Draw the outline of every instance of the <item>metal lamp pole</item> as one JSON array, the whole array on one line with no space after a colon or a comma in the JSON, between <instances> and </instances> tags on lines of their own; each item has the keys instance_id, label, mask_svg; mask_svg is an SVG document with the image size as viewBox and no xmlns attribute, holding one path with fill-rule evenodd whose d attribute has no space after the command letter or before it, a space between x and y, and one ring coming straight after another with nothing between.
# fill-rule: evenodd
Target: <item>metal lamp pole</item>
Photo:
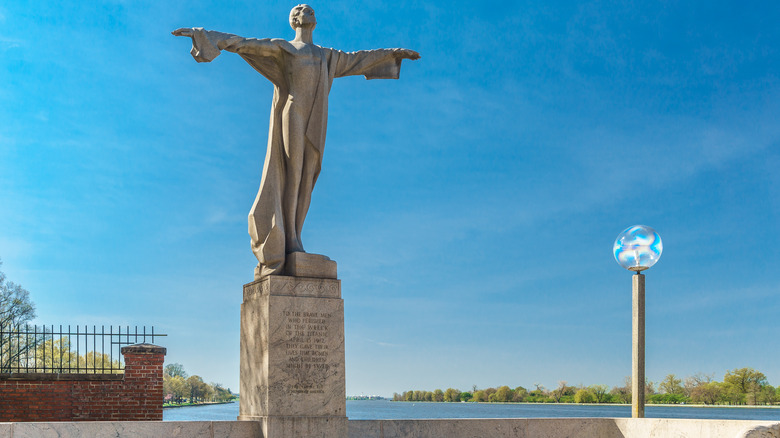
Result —
<instances>
[{"instance_id":1,"label":"metal lamp pole","mask_svg":"<svg viewBox=\"0 0 780 438\"><path fill-rule=\"evenodd\" d=\"M641 272L656 264L662 252L662 244L661 239L657 232L648 226L638 225L628 228L621 233L616 240L613 249L616 260L623 267L636 273L632 276L632 418L644 418L645 397L645 277Z\"/></svg>"},{"instance_id":2,"label":"metal lamp pole","mask_svg":"<svg viewBox=\"0 0 780 438\"><path fill-rule=\"evenodd\" d=\"M632 418L644 418L645 396L645 277L639 270L632 277Z\"/></svg>"}]
</instances>

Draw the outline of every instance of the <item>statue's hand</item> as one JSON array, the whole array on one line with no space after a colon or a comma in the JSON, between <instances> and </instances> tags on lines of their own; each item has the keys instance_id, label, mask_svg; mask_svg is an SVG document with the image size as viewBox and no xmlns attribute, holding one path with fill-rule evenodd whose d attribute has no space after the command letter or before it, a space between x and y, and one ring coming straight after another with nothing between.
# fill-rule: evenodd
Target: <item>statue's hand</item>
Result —
<instances>
[{"instance_id":1,"label":"statue's hand","mask_svg":"<svg viewBox=\"0 0 780 438\"><path fill-rule=\"evenodd\" d=\"M394 49L394 56L399 59L405 59L416 60L420 58L420 54L415 51L407 49Z\"/></svg>"},{"instance_id":2,"label":"statue's hand","mask_svg":"<svg viewBox=\"0 0 780 438\"><path fill-rule=\"evenodd\" d=\"M193 36L193 32L192 28L180 28L170 32L175 36L182 36L191 37Z\"/></svg>"}]
</instances>

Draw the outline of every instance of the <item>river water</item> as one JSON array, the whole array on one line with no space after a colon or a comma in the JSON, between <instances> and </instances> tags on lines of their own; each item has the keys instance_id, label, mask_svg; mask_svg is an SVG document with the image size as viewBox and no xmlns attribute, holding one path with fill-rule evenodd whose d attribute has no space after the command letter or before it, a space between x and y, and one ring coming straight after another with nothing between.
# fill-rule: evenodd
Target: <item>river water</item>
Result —
<instances>
[{"instance_id":1,"label":"river water","mask_svg":"<svg viewBox=\"0 0 780 438\"><path fill-rule=\"evenodd\" d=\"M554 404L507 404L485 403L433 403L354 400L348 400L346 404L347 417L352 420L375 419L423 419L446 418L560 418L583 417L631 417L630 406L622 405L576 405ZM646 406L645 417L654 418L723 419L780 421L780 408L741 408L674 406L651 406ZM233 421L238 415L238 403L164 409L163 417L164 421Z\"/></svg>"}]
</instances>

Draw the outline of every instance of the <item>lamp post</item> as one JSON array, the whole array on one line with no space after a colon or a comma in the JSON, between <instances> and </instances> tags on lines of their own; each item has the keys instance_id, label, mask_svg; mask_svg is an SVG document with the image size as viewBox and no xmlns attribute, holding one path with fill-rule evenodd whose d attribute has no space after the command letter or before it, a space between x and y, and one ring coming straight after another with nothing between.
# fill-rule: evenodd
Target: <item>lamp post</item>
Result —
<instances>
[{"instance_id":1,"label":"lamp post","mask_svg":"<svg viewBox=\"0 0 780 438\"><path fill-rule=\"evenodd\" d=\"M632 418L644 418L645 396L645 278L641 272L648 269L658 261L663 250L661 238L654 229L643 225L636 225L628 228L618 235L613 248L615 258L621 266L636 273L632 277Z\"/></svg>"}]
</instances>

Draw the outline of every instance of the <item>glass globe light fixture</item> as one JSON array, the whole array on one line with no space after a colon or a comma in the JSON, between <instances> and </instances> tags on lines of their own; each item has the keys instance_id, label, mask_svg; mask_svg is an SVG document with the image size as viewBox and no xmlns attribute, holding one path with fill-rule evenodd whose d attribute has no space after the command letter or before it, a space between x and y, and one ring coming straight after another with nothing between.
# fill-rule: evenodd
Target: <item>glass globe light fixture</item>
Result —
<instances>
[{"instance_id":1,"label":"glass globe light fixture","mask_svg":"<svg viewBox=\"0 0 780 438\"><path fill-rule=\"evenodd\" d=\"M635 225L628 228L618 235L613 247L614 256L617 262L626 269L637 272L645 270L653 266L659 259L663 250L663 246L660 236L653 228L642 225Z\"/></svg>"}]
</instances>

